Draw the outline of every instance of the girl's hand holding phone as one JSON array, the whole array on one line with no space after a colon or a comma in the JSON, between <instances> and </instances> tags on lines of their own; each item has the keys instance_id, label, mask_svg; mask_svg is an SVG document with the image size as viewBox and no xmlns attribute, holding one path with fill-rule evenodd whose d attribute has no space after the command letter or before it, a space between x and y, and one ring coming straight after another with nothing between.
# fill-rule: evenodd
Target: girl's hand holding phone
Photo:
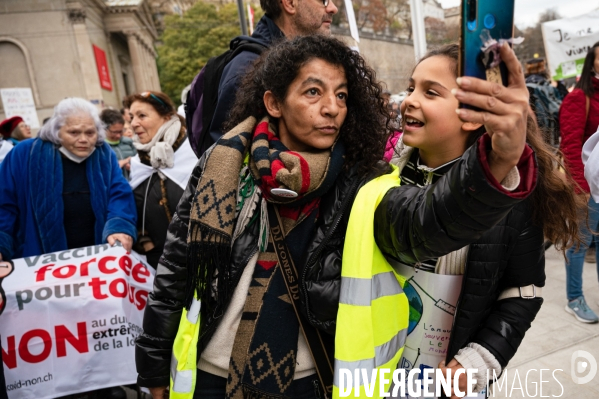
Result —
<instances>
[{"instance_id":1,"label":"girl's hand holding phone","mask_svg":"<svg viewBox=\"0 0 599 399\"><path fill-rule=\"evenodd\" d=\"M526 135L529 94L526 86L522 68L514 52L508 44L504 43L500 50L501 57L508 70L508 86L504 87L503 85L472 77L462 77L457 80L460 89L453 91L456 98L462 103L477 107L480 111L462 108L456 110L460 119L465 122L483 123L492 141L492 150L489 156L489 164L491 173L500 182L506 177L508 173L519 161L526 144Z\"/></svg>"}]
</instances>

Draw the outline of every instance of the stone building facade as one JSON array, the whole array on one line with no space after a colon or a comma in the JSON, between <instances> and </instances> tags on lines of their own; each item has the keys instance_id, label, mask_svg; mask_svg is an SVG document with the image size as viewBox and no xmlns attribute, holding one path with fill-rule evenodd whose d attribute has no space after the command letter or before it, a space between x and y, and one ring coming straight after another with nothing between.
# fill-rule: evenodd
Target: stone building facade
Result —
<instances>
[{"instance_id":1,"label":"stone building facade","mask_svg":"<svg viewBox=\"0 0 599 399\"><path fill-rule=\"evenodd\" d=\"M378 35L372 33L360 31L360 42L358 46L360 53L366 61L375 71L377 75L377 79L381 81L388 90L395 94L400 92L406 90L411 73L415 65L415 58L413 42L409 40L392 36ZM351 36L349 30L333 26L332 31L333 35L351 47L356 46L356 42Z\"/></svg>"},{"instance_id":2,"label":"stone building facade","mask_svg":"<svg viewBox=\"0 0 599 399\"><path fill-rule=\"evenodd\" d=\"M160 90L154 45L158 36L152 17L149 0L0 0L0 88L31 87L39 121L51 115L54 106L64 97L82 97L98 105L119 108L123 97L129 94L145 90ZM0 121L5 116L0 103Z\"/></svg>"},{"instance_id":3,"label":"stone building facade","mask_svg":"<svg viewBox=\"0 0 599 399\"><path fill-rule=\"evenodd\" d=\"M457 7L448 8L444 10L445 16L445 21L447 26L459 26L461 21L461 6L457 6Z\"/></svg>"},{"instance_id":4,"label":"stone building facade","mask_svg":"<svg viewBox=\"0 0 599 399\"><path fill-rule=\"evenodd\" d=\"M437 0L422 0L423 6L424 17L434 18L443 21L444 19L444 10L441 5Z\"/></svg>"}]
</instances>

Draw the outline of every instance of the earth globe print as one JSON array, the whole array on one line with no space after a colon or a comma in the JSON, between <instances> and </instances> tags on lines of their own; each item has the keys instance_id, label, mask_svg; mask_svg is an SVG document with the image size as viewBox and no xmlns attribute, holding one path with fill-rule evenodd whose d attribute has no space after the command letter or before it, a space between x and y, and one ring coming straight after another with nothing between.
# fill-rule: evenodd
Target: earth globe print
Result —
<instances>
[{"instance_id":1,"label":"earth globe print","mask_svg":"<svg viewBox=\"0 0 599 399\"><path fill-rule=\"evenodd\" d=\"M423 311L423 303L421 298L419 294L412 284L408 281L406 281L403 289L409 303L409 317L408 334L410 334L416 327L421 319Z\"/></svg>"}]
</instances>

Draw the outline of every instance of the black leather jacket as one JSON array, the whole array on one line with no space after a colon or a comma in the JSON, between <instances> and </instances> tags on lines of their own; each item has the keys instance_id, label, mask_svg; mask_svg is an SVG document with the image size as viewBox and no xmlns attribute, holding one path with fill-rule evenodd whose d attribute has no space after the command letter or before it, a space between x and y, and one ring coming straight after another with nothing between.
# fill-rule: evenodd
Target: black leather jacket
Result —
<instances>
[{"instance_id":1,"label":"black leather jacket","mask_svg":"<svg viewBox=\"0 0 599 399\"><path fill-rule=\"evenodd\" d=\"M375 238L380 248L388 255L407 261L436 257L460 248L478 239L488 230L504 218L520 200L505 195L489 184L480 163L477 144L467 151L455 167L435 184L425 188L406 186L394 188L385 197L377 209L375 216ZM183 307L186 276L186 241L190 207L203 164L203 158L195 168L168 230L165 248L158 267L153 291L149 296L144 318L143 332L136 341L136 361L139 385L147 387L165 386L169 384L169 372L172 349ZM353 169L340 175L335 185L321 200L319 218L304 261L295 266L299 269L304 311L312 325L333 334L338 305L341 263L345 230L357 189L374 176L362 177ZM231 274L233 281L239 281L244 268L257 249L258 226L253 225L232 244ZM231 298L226 298L224 309L202 309L198 357L209 341L222 317ZM389 170L385 165L372 175L379 175Z\"/></svg>"},{"instance_id":2,"label":"black leather jacket","mask_svg":"<svg viewBox=\"0 0 599 399\"><path fill-rule=\"evenodd\" d=\"M497 301L498 295L506 288L527 286L533 284L542 288L545 284L545 260L543 227L533 224L532 215L532 202L528 199L514 207L506 217L474 243L470 244L462 288L459 298L450 339L446 361L449 362L459 350L471 342L480 344L492 353L504 369L514 355L543 302L543 298L525 299L518 297Z\"/></svg>"},{"instance_id":3,"label":"black leather jacket","mask_svg":"<svg viewBox=\"0 0 599 399\"><path fill-rule=\"evenodd\" d=\"M450 172L435 184L424 189L413 186L402 186L391 190L379 205L375 217L375 238L379 247L386 257L409 265L446 254L460 247L456 240L464 242L478 234L478 239L470 244L462 288L459 298L446 359L448 363L467 343L475 342L489 350L504 369L515 353L541 306L544 299L507 298L498 302L497 298L504 289L534 284L539 287L545 286L545 257L543 227L533 224L530 198L518 203L496 224L481 235L479 223L503 206L478 189L480 181L476 185L464 184L474 150L470 149ZM340 284L342 247L349 215L339 211L342 207L322 207L325 213L321 217L330 236L318 264L309 264L303 286L309 321L332 335L335 331ZM312 245L318 246L325 234L319 230ZM477 193L481 196L475 201L462 202ZM335 214L340 225L330 230ZM425 207L432 201L435 213ZM471 208L478 200L486 204ZM477 217L486 208L487 215Z\"/></svg>"}]
</instances>

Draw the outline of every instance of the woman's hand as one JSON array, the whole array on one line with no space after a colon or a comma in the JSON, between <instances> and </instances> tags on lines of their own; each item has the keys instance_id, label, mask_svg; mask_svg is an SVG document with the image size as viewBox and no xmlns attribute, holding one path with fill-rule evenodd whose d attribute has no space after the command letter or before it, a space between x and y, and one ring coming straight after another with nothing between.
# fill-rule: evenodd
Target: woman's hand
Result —
<instances>
[{"instance_id":1,"label":"woman's hand","mask_svg":"<svg viewBox=\"0 0 599 399\"><path fill-rule=\"evenodd\" d=\"M127 252L130 252L132 247L133 241L132 237L126 234L120 233L116 233L107 237L107 241L111 246L114 245L117 240L121 242L122 246L126 249Z\"/></svg>"},{"instance_id":2,"label":"woman's hand","mask_svg":"<svg viewBox=\"0 0 599 399\"><path fill-rule=\"evenodd\" d=\"M159 387L149 388L151 394L153 399L168 399L169 397L169 393L167 389L169 387L163 386L165 387Z\"/></svg>"},{"instance_id":3,"label":"woman's hand","mask_svg":"<svg viewBox=\"0 0 599 399\"><path fill-rule=\"evenodd\" d=\"M451 382L451 399L455 399L463 397L466 393L468 389L467 383L467 379L466 370L459 376L458 388L462 395L458 397L456 394L456 388L454 385L454 375L456 371L460 369L465 369L454 357L446 367L445 361L439 362L438 368L442 370L444 377L446 374L446 370L450 370Z\"/></svg>"},{"instance_id":4,"label":"woman's hand","mask_svg":"<svg viewBox=\"0 0 599 399\"><path fill-rule=\"evenodd\" d=\"M126 170L130 170L130 163L131 157L128 157L124 159L118 161L120 169L121 168L126 168Z\"/></svg>"},{"instance_id":5,"label":"woman's hand","mask_svg":"<svg viewBox=\"0 0 599 399\"><path fill-rule=\"evenodd\" d=\"M500 182L506 177L508 172L518 163L524 149L526 141L527 120L529 105L529 96L521 66L513 50L505 43L500 49L501 57L508 70L508 86L471 77L462 77L457 79L460 89L455 92L456 98L462 103L474 106L482 111L461 108L456 111L462 121L483 124L492 141L492 150L489 156L489 164L491 172L496 179Z\"/></svg>"}]
</instances>

